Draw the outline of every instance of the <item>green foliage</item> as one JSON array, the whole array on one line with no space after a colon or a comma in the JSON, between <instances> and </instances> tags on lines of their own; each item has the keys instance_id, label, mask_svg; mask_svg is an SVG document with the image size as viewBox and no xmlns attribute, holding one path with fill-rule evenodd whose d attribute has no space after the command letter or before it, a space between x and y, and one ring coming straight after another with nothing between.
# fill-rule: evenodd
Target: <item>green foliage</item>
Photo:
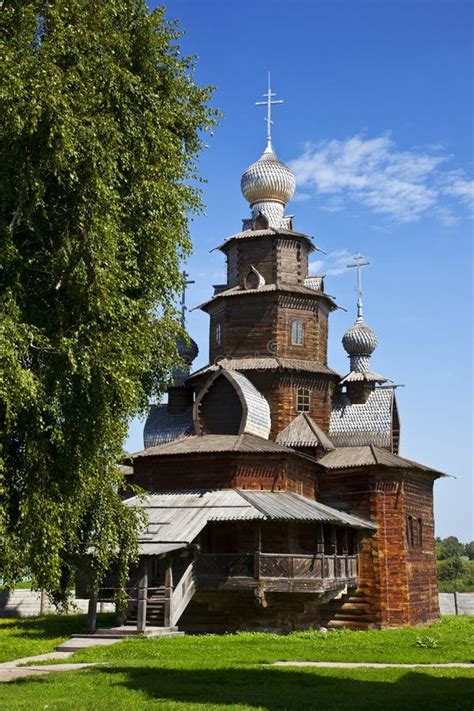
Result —
<instances>
[{"instance_id":1,"label":"green foliage","mask_svg":"<svg viewBox=\"0 0 474 711\"><path fill-rule=\"evenodd\" d=\"M464 554L468 557L470 561L474 561L474 541L472 541L465 544L465 549Z\"/></svg>"},{"instance_id":2,"label":"green foliage","mask_svg":"<svg viewBox=\"0 0 474 711\"><path fill-rule=\"evenodd\" d=\"M135 511L121 504L122 477L115 464L120 457L129 419L146 411L148 398L163 391L176 358L175 343L181 328L172 303L181 284L180 264L190 249L187 219L201 207L196 162L202 143L202 133L213 125L216 114L206 105L211 92L192 81L193 60L180 56L177 25L165 21L163 8L150 12L143 0L5 0L0 13L0 305L0 578L12 585L28 566L34 586L46 589L64 603L80 556L92 549L94 567L100 578L113 560L119 558L122 580L135 553L136 529L142 524Z\"/></svg>"},{"instance_id":3,"label":"green foliage","mask_svg":"<svg viewBox=\"0 0 474 711\"><path fill-rule=\"evenodd\" d=\"M436 538L436 556L437 560L445 560L449 558L458 557L465 555L465 544L459 541L457 537L453 536L450 536L444 539Z\"/></svg>"},{"instance_id":4,"label":"green foliage","mask_svg":"<svg viewBox=\"0 0 474 711\"><path fill-rule=\"evenodd\" d=\"M440 580L452 581L462 577L467 572L467 567L464 561L458 557L454 557L449 559L438 562L438 576Z\"/></svg>"},{"instance_id":5,"label":"green foliage","mask_svg":"<svg viewBox=\"0 0 474 711\"><path fill-rule=\"evenodd\" d=\"M463 558L454 558L444 561L437 561L438 575L438 587L441 592L474 592L474 561L470 561Z\"/></svg>"},{"instance_id":6,"label":"green foliage","mask_svg":"<svg viewBox=\"0 0 474 711\"><path fill-rule=\"evenodd\" d=\"M418 637L416 641L416 646L422 648L433 649L438 647L438 642L436 638L428 635L423 635Z\"/></svg>"}]
</instances>

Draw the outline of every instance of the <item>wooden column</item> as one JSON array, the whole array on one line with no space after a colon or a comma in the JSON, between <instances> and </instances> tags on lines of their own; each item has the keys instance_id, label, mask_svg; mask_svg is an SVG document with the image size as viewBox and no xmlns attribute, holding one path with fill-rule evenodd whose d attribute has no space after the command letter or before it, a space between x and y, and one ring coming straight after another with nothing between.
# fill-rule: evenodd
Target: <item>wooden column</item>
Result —
<instances>
[{"instance_id":1,"label":"wooden column","mask_svg":"<svg viewBox=\"0 0 474 711\"><path fill-rule=\"evenodd\" d=\"M336 578L338 577L337 562L337 541L336 528L333 524L331 527L331 545L333 554L334 564L334 577Z\"/></svg>"},{"instance_id":2,"label":"wooden column","mask_svg":"<svg viewBox=\"0 0 474 711\"><path fill-rule=\"evenodd\" d=\"M348 552L348 532L347 528L344 529L343 538L343 554L345 557L345 572L346 578L349 577L350 573L349 567Z\"/></svg>"},{"instance_id":3,"label":"wooden column","mask_svg":"<svg viewBox=\"0 0 474 711\"><path fill-rule=\"evenodd\" d=\"M317 555L320 559L321 573L321 578L324 579L325 577L325 554L324 537L324 531L323 524L317 524L316 531L316 549Z\"/></svg>"},{"instance_id":4,"label":"wooden column","mask_svg":"<svg viewBox=\"0 0 474 711\"><path fill-rule=\"evenodd\" d=\"M172 613L173 580L172 559L173 558L169 557L167 563L165 575L165 586L164 609L164 627L171 627Z\"/></svg>"},{"instance_id":5,"label":"wooden column","mask_svg":"<svg viewBox=\"0 0 474 711\"><path fill-rule=\"evenodd\" d=\"M141 633L145 631L146 625L147 604L148 588L148 562L146 557L143 557L141 565L141 574L138 585L138 598L137 621L137 632Z\"/></svg>"},{"instance_id":6,"label":"wooden column","mask_svg":"<svg viewBox=\"0 0 474 711\"><path fill-rule=\"evenodd\" d=\"M260 576L260 556L262 548L262 538L261 523L257 522L256 526L255 535L255 541L254 564L254 578L259 580Z\"/></svg>"},{"instance_id":7,"label":"wooden column","mask_svg":"<svg viewBox=\"0 0 474 711\"><path fill-rule=\"evenodd\" d=\"M96 622L97 610L98 586L96 581L94 584L92 595L90 599L88 604L87 623L87 633L93 633L97 630L97 626Z\"/></svg>"}]
</instances>

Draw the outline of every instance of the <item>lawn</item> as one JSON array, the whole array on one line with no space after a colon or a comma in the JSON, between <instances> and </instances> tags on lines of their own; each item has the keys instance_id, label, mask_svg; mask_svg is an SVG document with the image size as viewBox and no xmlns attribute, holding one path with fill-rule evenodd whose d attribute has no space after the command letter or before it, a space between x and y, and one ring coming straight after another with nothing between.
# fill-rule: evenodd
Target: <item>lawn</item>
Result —
<instances>
[{"instance_id":1,"label":"lawn","mask_svg":"<svg viewBox=\"0 0 474 711\"><path fill-rule=\"evenodd\" d=\"M18 618L0 618L0 663L23 657L36 655L54 651L59 644L73 634L83 632L85 627L86 620L84 615L45 615L40 617ZM113 619L113 615L98 615L98 623L104 626L111 626Z\"/></svg>"},{"instance_id":2,"label":"lawn","mask_svg":"<svg viewBox=\"0 0 474 711\"><path fill-rule=\"evenodd\" d=\"M130 640L108 647L98 647L78 652L70 661L97 661L101 665L87 670L21 680L0 686L0 710L7 711L15 709L81 711L158 708L175 711L226 709L242 711L249 710L317 709L323 711L401 710L472 711L474 695L474 674L468 669L348 669L276 668L268 664L278 660L306 660L419 662L474 661L474 618L450 617L429 628L364 632L296 633L285 636L246 633L220 636L214 635ZM56 627L50 622L48 643L60 630L60 619L56 619ZM21 639L18 631L10 630L5 636ZM75 623L80 628L82 618L76 618ZM434 647L419 646L417 640ZM66 618L70 626L73 618Z\"/></svg>"}]
</instances>

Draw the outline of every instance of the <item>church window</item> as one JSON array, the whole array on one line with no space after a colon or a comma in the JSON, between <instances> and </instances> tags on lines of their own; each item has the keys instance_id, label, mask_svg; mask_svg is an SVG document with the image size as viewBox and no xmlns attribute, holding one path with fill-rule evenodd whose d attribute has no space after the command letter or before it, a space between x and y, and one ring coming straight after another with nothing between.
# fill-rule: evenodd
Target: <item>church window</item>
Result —
<instances>
[{"instance_id":1,"label":"church window","mask_svg":"<svg viewBox=\"0 0 474 711\"><path fill-rule=\"evenodd\" d=\"M310 393L309 389L305 388L298 388L297 393L297 399L296 408L298 412L309 412L310 408Z\"/></svg>"},{"instance_id":2,"label":"church window","mask_svg":"<svg viewBox=\"0 0 474 711\"><path fill-rule=\"evenodd\" d=\"M302 321L293 321L291 328L291 341L292 345L303 345L304 341L304 327Z\"/></svg>"},{"instance_id":3,"label":"church window","mask_svg":"<svg viewBox=\"0 0 474 711\"><path fill-rule=\"evenodd\" d=\"M215 328L215 342L216 346L220 346L221 344L221 324L217 324Z\"/></svg>"},{"instance_id":4,"label":"church window","mask_svg":"<svg viewBox=\"0 0 474 711\"><path fill-rule=\"evenodd\" d=\"M423 523L421 518L418 518L418 547L421 548L423 547Z\"/></svg>"}]
</instances>

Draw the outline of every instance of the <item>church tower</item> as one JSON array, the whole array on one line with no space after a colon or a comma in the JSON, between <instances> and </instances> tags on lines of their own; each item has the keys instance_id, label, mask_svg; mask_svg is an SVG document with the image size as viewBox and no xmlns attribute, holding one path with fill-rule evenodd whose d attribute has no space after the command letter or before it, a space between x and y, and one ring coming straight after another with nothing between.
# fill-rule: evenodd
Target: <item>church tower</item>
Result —
<instances>
[{"instance_id":1,"label":"church tower","mask_svg":"<svg viewBox=\"0 0 474 711\"><path fill-rule=\"evenodd\" d=\"M285 214L285 209L295 190L295 177L289 167L279 160L268 134L266 146L261 156L244 171L241 180L241 190L250 207L250 216L243 219L242 230L228 238L218 246L227 259L227 282L215 288L214 296L200 307L210 315L209 365L191 377L198 390L209 375L220 367L242 372L268 400L272 415L271 439L275 438L303 412L314 423L315 429L322 431L321 440L328 432L334 390L339 377L327 364L328 316L337 307L332 297L325 293L323 277L308 275L309 254L318 249L310 237L293 229L293 217ZM268 102L274 96L269 89Z\"/></svg>"}]
</instances>

